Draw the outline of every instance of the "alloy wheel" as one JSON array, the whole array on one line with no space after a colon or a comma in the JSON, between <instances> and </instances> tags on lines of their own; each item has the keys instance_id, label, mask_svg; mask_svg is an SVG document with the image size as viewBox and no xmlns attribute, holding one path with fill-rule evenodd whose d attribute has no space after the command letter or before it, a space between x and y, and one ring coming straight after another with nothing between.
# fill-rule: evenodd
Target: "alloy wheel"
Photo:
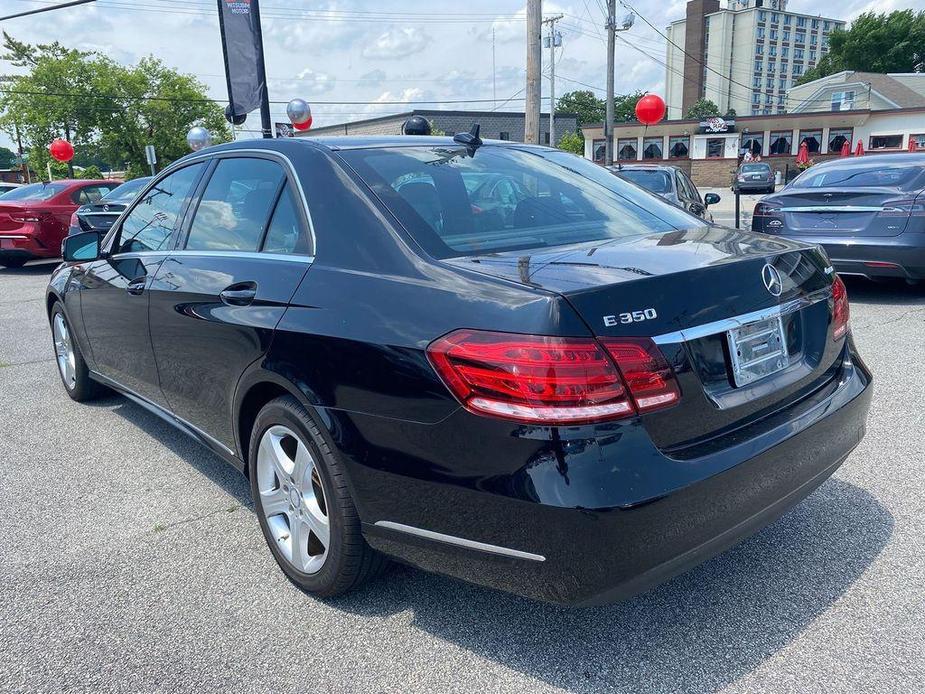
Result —
<instances>
[{"instance_id":1,"label":"alloy wheel","mask_svg":"<svg viewBox=\"0 0 925 694\"><path fill-rule=\"evenodd\" d=\"M56 313L53 322L53 336L57 361L61 376L67 388L72 391L76 384L76 364L74 351L67 325L62 313Z\"/></svg>"},{"instance_id":2,"label":"alloy wheel","mask_svg":"<svg viewBox=\"0 0 925 694\"><path fill-rule=\"evenodd\" d=\"M280 552L293 567L304 573L313 574L323 567L328 553L331 531L323 485L316 462L307 446L295 432L283 425L273 425L263 435L258 446L256 465L258 490L262 509L268 529Z\"/></svg>"}]
</instances>

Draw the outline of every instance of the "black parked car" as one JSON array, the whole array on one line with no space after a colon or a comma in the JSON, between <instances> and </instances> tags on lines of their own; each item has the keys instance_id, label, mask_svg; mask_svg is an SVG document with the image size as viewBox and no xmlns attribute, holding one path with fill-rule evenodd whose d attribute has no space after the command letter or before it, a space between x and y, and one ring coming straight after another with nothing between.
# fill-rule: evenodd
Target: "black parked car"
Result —
<instances>
[{"instance_id":1,"label":"black parked car","mask_svg":"<svg viewBox=\"0 0 925 694\"><path fill-rule=\"evenodd\" d=\"M73 213L69 226L68 234L71 235L85 231L96 231L104 234L112 225L131 202L154 177L139 177L126 182L115 188L97 202L82 206Z\"/></svg>"},{"instance_id":2,"label":"black parked car","mask_svg":"<svg viewBox=\"0 0 925 694\"><path fill-rule=\"evenodd\" d=\"M66 238L65 259L49 281L47 304L62 381L70 397L84 401L111 387L194 437L248 475L265 541L284 572L297 585L322 597L344 592L375 573L387 557L482 584L558 603L591 604L629 596L715 555L778 517L828 478L863 437L872 381L849 336L847 293L822 252L813 246L709 226L572 153L463 135L451 137L333 138L246 141L217 146L177 161L148 187L104 237L91 231ZM474 173L516 182L512 211L488 215L471 201Z\"/></svg>"},{"instance_id":3,"label":"black parked car","mask_svg":"<svg viewBox=\"0 0 925 694\"><path fill-rule=\"evenodd\" d=\"M775 192L774 174L769 164L762 162L750 162L741 164L733 176L731 191L741 193L764 193L769 194Z\"/></svg>"},{"instance_id":4,"label":"black parked car","mask_svg":"<svg viewBox=\"0 0 925 694\"><path fill-rule=\"evenodd\" d=\"M902 153L837 159L811 167L780 192L762 199L754 208L752 230L823 246L835 267L840 274L860 275L870 278L902 278L914 283L925 278L925 154Z\"/></svg>"},{"instance_id":5,"label":"black parked car","mask_svg":"<svg viewBox=\"0 0 925 694\"><path fill-rule=\"evenodd\" d=\"M707 209L720 202L720 195L713 193L708 193L702 197L690 177L679 167L668 165L644 164L619 164L609 168L618 177L627 180L693 214L712 223L714 219Z\"/></svg>"}]
</instances>

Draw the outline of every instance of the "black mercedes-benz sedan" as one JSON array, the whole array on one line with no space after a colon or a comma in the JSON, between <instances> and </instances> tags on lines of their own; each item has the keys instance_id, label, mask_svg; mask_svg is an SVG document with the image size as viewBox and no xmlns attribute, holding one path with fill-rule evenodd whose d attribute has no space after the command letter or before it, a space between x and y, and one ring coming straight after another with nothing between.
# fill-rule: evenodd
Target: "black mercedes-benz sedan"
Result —
<instances>
[{"instance_id":1,"label":"black mercedes-benz sedan","mask_svg":"<svg viewBox=\"0 0 925 694\"><path fill-rule=\"evenodd\" d=\"M62 384L72 398L82 402L111 388L204 443L248 476L261 530L276 561L294 584L320 597L341 594L378 572L387 558L554 603L587 605L625 598L705 560L775 520L829 477L857 445L865 430L872 380L851 339L847 294L822 250L807 244L713 227L573 154L509 142L482 142L475 132L448 137L332 138L245 141L213 147L177 161L146 187L104 237L92 232L69 236L47 292L47 307Z\"/></svg>"},{"instance_id":2,"label":"black mercedes-benz sedan","mask_svg":"<svg viewBox=\"0 0 925 694\"><path fill-rule=\"evenodd\" d=\"M86 231L94 231L105 233L142 189L151 181L153 177L139 177L126 182L115 188L95 203L81 206L73 213L69 225L68 234L72 235Z\"/></svg>"},{"instance_id":3,"label":"black mercedes-benz sedan","mask_svg":"<svg viewBox=\"0 0 925 694\"><path fill-rule=\"evenodd\" d=\"M813 166L777 194L765 197L755 207L752 222L752 230L823 246L839 274L861 275L870 278L901 278L913 283L925 279L925 154L897 153L834 160Z\"/></svg>"}]
</instances>

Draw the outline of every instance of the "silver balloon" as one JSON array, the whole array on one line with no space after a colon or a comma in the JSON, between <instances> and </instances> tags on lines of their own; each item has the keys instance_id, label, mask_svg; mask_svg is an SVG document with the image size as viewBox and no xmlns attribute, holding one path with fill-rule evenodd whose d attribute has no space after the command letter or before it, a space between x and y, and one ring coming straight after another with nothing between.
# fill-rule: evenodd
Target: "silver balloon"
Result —
<instances>
[{"instance_id":1,"label":"silver balloon","mask_svg":"<svg viewBox=\"0 0 925 694\"><path fill-rule=\"evenodd\" d=\"M308 121L312 116L310 107L306 101L299 98L291 100L288 104L286 109L287 115L293 124L302 124Z\"/></svg>"},{"instance_id":2,"label":"silver balloon","mask_svg":"<svg viewBox=\"0 0 925 694\"><path fill-rule=\"evenodd\" d=\"M190 129L187 135L187 142L190 148L194 151L199 151L211 145L212 143L212 135L205 127L197 126Z\"/></svg>"}]
</instances>

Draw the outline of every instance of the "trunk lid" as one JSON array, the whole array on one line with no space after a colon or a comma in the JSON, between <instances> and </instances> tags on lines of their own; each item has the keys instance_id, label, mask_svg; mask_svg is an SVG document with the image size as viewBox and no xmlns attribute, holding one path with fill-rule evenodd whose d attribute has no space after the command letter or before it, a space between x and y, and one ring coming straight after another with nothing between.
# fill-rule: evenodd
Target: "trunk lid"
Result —
<instances>
[{"instance_id":1,"label":"trunk lid","mask_svg":"<svg viewBox=\"0 0 925 694\"><path fill-rule=\"evenodd\" d=\"M107 231L118 218L125 209L127 205L123 203L111 203L101 202L81 207L77 212L79 222L82 229L87 230Z\"/></svg>"},{"instance_id":2,"label":"trunk lid","mask_svg":"<svg viewBox=\"0 0 925 694\"><path fill-rule=\"evenodd\" d=\"M545 249L534 253L518 252L450 259L451 264L562 294L598 337L653 337L675 372L682 390L681 403L669 409L644 415L643 422L656 445L683 458L684 448L743 426L802 397L832 378L842 344L831 339L831 288L833 273L824 255L814 248L782 239L713 227L649 235L616 241ZM775 322L779 316L779 334L786 346L786 359L778 371L746 383L738 381L730 351L729 330L741 324L756 325L758 320ZM780 281L780 296L776 296L765 286L765 265L772 265Z\"/></svg>"},{"instance_id":3,"label":"trunk lid","mask_svg":"<svg viewBox=\"0 0 925 694\"><path fill-rule=\"evenodd\" d=\"M795 235L805 234L817 236L824 234L858 236L896 236L904 231L909 219L908 213L903 211L901 204L908 205L911 197L892 188L857 188L848 190L835 188L821 188L809 190L800 189L783 193L774 202L781 206L782 226L778 232Z\"/></svg>"}]
</instances>

